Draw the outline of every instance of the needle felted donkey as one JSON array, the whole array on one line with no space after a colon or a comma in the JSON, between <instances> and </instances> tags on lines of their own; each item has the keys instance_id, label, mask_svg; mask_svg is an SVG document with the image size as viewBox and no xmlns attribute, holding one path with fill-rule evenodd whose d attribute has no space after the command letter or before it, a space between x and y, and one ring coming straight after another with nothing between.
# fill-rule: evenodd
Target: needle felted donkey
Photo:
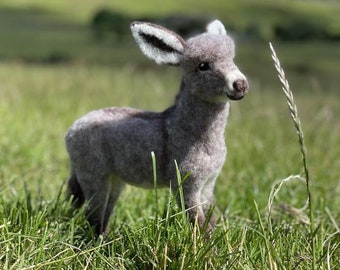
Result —
<instances>
[{"instance_id":1,"label":"needle felted donkey","mask_svg":"<svg viewBox=\"0 0 340 270\"><path fill-rule=\"evenodd\" d=\"M248 92L248 84L246 78L239 70L233 61L235 54L234 42L227 34L223 24L216 19L208 25L206 32L186 41L178 35L168 29L154 24L142 22L132 22L131 27L132 34L142 52L149 58L160 64L177 65L182 68L183 74L179 92L173 106L159 113L129 108L108 108L90 112L75 122L66 134L66 144L70 159L71 174L68 183L68 195L73 198L76 206L80 206L87 200L87 219L98 235L106 231L110 215L125 183L150 189L154 186L152 162L150 153L154 151L157 162L157 187L171 186L176 193L178 186L174 161L175 159L182 174L191 173L183 184L184 203L190 220L202 227L206 222L208 230L212 230L215 225L214 217L207 219L209 209L214 203L213 193L216 179L225 161L226 151L224 134L229 110L229 100L239 100Z\"/></svg>"}]
</instances>

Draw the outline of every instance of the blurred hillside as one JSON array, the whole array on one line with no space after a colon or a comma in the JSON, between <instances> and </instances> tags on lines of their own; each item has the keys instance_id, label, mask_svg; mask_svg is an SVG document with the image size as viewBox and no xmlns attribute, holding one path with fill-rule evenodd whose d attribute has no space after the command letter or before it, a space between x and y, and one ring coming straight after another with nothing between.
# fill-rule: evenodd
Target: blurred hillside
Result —
<instances>
[{"instance_id":1,"label":"blurred hillside","mask_svg":"<svg viewBox=\"0 0 340 270\"><path fill-rule=\"evenodd\" d=\"M238 51L236 61L252 76L259 78L267 78L268 68L272 68L267 42L272 41L278 48L285 67L295 75L312 80L314 85L326 83L328 87L332 88L339 84L338 73L340 66L340 16L340 1L295 1L291 0L283 1L266 0L254 1L250 0L182 1L159 1L153 0L136 2L131 0L119 1L88 0L80 1L59 0L55 1L31 0L1 0L0 5L0 61L21 61L25 63L40 63L47 64L84 63L117 65L133 63L144 66L151 64L138 51L130 36L129 23L137 19L157 22L185 35L202 31L207 21L216 17L224 22L229 33L236 39Z\"/></svg>"},{"instance_id":2,"label":"blurred hillside","mask_svg":"<svg viewBox=\"0 0 340 270\"><path fill-rule=\"evenodd\" d=\"M96 13L92 21L92 26L99 36L112 32L121 35L129 32L126 26L131 20L140 18L145 20L159 23L168 27L175 31L185 35L203 28L208 21L217 18L223 20L229 30L239 33L245 38L259 40L273 40L296 41L316 40L333 41L340 41L340 20L337 14L339 6L336 4L322 2L306 3L286 1L287 2L271 1L228 1L228 3L219 2L198 8L200 4L195 5L195 9L191 10L189 14L185 14L180 8L177 10L170 10L165 14L161 14L153 12L138 13L135 17L128 13L122 13L121 11L108 8L103 8Z\"/></svg>"},{"instance_id":3,"label":"blurred hillside","mask_svg":"<svg viewBox=\"0 0 340 270\"><path fill-rule=\"evenodd\" d=\"M62 21L67 21L84 25L90 22L95 14L102 9L112 13L114 22L120 24L123 18L130 21L136 18L148 18L152 20L159 19L171 15L191 16L209 18L218 18L224 21L228 28L254 37L266 40L279 38L288 40L311 39L340 40L340 19L338 15L340 7L339 1L291 0L261 0L257 1L247 0L233 0L225 1L221 0L211 1L194 1L190 0L180 1L162 1L161 6L157 0L140 1L136 2L131 0L121 1L86 0L82 1L77 0L73 1L62 0L54 1L31 0L27 1L21 1L1 0L0 7L3 12L18 12L18 17L29 15L42 19L53 18ZM124 27L120 25L116 28Z\"/></svg>"}]
</instances>

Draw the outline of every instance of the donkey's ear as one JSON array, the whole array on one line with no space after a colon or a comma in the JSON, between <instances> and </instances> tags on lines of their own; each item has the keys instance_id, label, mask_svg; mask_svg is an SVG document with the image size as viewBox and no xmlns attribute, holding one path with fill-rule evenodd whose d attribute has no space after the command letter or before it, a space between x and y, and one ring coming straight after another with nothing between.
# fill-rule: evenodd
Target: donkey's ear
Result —
<instances>
[{"instance_id":1,"label":"donkey's ear","mask_svg":"<svg viewBox=\"0 0 340 270\"><path fill-rule=\"evenodd\" d=\"M227 33L223 24L218 20L215 20L213 21L207 25L207 32L213 34L222 35L226 35Z\"/></svg>"},{"instance_id":2,"label":"donkey's ear","mask_svg":"<svg viewBox=\"0 0 340 270\"><path fill-rule=\"evenodd\" d=\"M186 43L182 38L173 32L163 27L154 24L142 22L133 22L131 25L131 30L134 38L136 42L141 50L146 56L154 61L159 64L163 64L178 65L181 59L181 55L183 54Z\"/></svg>"}]
</instances>

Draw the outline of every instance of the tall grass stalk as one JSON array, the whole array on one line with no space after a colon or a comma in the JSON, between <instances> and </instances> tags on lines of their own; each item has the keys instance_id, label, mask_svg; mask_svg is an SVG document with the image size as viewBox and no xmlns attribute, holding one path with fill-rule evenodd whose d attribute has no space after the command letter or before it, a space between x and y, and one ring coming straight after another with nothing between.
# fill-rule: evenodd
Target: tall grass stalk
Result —
<instances>
[{"instance_id":1,"label":"tall grass stalk","mask_svg":"<svg viewBox=\"0 0 340 270\"><path fill-rule=\"evenodd\" d=\"M313 269L316 269L316 262L315 239L314 234L315 226L314 221L313 210L312 195L310 187L310 180L308 168L307 163L307 157L303 131L296 104L295 103L293 93L285 76L285 72L281 66L278 56L277 56L274 48L270 42L269 44L272 54L272 58L274 62L275 67L278 73L278 77L282 85L282 89L284 93L288 106L289 111L293 121L297 134L300 147L300 151L302 156L302 160L305 177L306 182L306 186L308 197L308 202L310 225L310 231L312 255L312 265Z\"/></svg>"},{"instance_id":2,"label":"tall grass stalk","mask_svg":"<svg viewBox=\"0 0 340 270\"><path fill-rule=\"evenodd\" d=\"M180 200L180 204L182 215L183 220L187 219L186 218L186 212L184 200L184 197L182 185L186 178L186 177L183 178L183 182L182 179L181 174L176 160L174 160L176 170L176 174L178 183L178 188L179 196L178 194Z\"/></svg>"},{"instance_id":3,"label":"tall grass stalk","mask_svg":"<svg viewBox=\"0 0 340 270\"><path fill-rule=\"evenodd\" d=\"M158 205L159 207L158 202L157 181L157 169L155 153L152 150L151 154L152 162L153 171L154 185L155 197L157 210L156 213L158 212Z\"/></svg>"},{"instance_id":4,"label":"tall grass stalk","mask_svg":"<svg viewBox=\"0 0 340 270\"><path fill-rule=\"evenodd\" d=\"M260 234L263 238L265 245L266 251L267 249L268 259L269 269L272 270L277 270L278 268L277 263L274 259L278 257L277 256L273 256L273 252L274 252L272 248L269 240L266 234L266 231L263 224L258 207L258 206L255 200L254 199L254 203L258 219L261 229L261 233L263 234Z\"/></svg>"}]
</instances>

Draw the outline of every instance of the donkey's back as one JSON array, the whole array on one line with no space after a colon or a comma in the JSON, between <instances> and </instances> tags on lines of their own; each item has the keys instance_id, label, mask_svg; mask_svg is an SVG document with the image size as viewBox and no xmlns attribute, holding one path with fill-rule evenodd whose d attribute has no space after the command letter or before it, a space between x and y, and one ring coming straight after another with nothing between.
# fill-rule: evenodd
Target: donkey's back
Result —
<instances>
[{"instance_id":1,"label":"donkey's back","mask_svg":"<svg viewBox=\"0 0 340 270\"><path fill-rule=\"evenodd\" d=\"M70 157L71 167L77 173L81 173L87 171L91 173L97 171L106 176L113 174L128 183L133 185L150 188L154 186L151 152L154 152L157 159L158 184L162 186L163 178L162 169L163 163L168 162L164 158L166 134L165 119L170 112L166 111L161 113L157 113L129 108L108 108L88 113L73 124L66 135L66 144ZM100 181L93 177L94 181Z\"/></svg>"}]
</instances>

